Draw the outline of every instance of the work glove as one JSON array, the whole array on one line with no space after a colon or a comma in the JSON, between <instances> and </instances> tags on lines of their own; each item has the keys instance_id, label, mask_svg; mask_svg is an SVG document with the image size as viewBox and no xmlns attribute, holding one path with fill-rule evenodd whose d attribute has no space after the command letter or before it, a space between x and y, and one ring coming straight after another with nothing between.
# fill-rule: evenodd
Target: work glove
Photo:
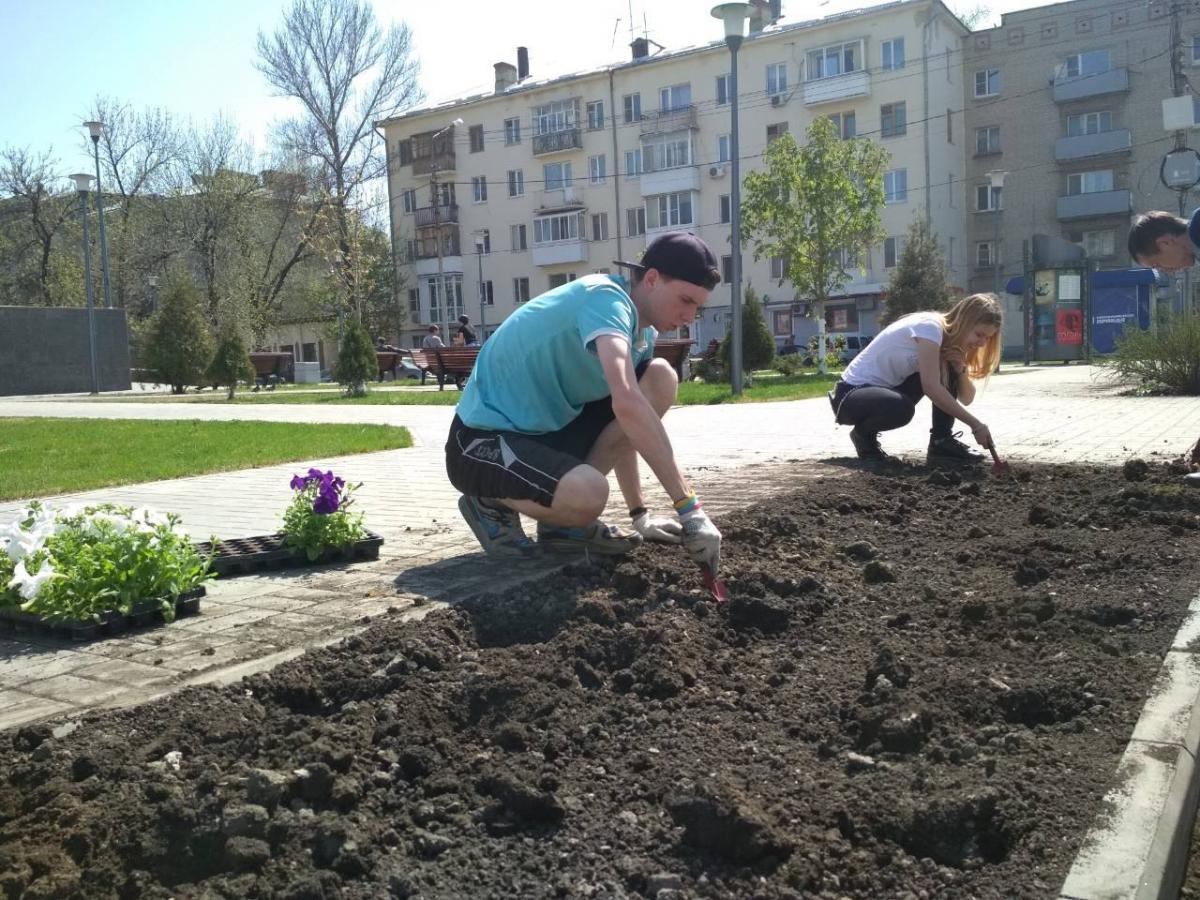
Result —
<instances>
[{"instance_id":1,"label":"work glove","mask_svg":"<svg viewBox=\"0 0 1200 900\"><path fill-rule=\"evenodd\" d=\"M682 527L682 545L694 562L707 568L715 579L720 563L721 533L699 506L698 507L680 516L680 523Z\"/></svg>"},{"instance_id":2,"label":"work glove","mask_svg":"<svg viewBox=\"0 0 1200 900\"><path fill-rule=\"evenodd\" d=\"M677 518L661 516L651 517L648 512L643 511L632 518L632 526L646 541L650 541L669 544L680 544L683 529Z\"/></svg>"}]
</instances>

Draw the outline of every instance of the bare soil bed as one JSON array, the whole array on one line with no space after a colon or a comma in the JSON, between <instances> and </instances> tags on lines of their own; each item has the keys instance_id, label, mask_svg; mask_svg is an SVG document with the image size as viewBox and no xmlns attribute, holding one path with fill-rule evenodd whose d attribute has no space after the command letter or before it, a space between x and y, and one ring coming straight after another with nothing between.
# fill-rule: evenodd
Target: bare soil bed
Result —
<instances>
[{"instance_id":1,"label":"bare soil bed","mask_svg":"<svg viewBox=\"0 0 1200 900\"><path fill-rule=\"evenodd\" d=\"M1054 895L1100 803L1164 652L1200 582L1195 550L1200 500L1164 468L1028 468L1007 479L902 470L800 481L773 501L722 518L730 602L717 607L701 590L699 574L677 549L645 547L625 562L573 565L536 586L464 601L417 624L379 619L364 634L228 688L193 689L148 706L87 717L74 731L34 725L0 735L0 896L11 898L614 898L1010 898Z\"/></svg>"}]
</instances>

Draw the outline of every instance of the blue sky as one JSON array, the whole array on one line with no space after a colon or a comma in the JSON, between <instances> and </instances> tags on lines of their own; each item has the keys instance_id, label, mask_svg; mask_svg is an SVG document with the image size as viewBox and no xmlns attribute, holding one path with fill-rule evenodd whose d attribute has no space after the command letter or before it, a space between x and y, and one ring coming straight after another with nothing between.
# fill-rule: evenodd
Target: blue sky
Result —
<instances>
[{"instance_id":1,"label":"blue sky","mask_svg":"<svg viewBox=\"0 0 1200 900\"><path fill-rule=\"evenodd\" d=\"M290 114L291 102L273 97L253 65L257 31L274 31L285 5L277 0L209 0L195 4L169 0L0 0L0 20L9 39L0 58L0 146L51 147L66 170L76 170L90 163L79 126L94 96L105 95L130 103L136 110L161 105L181 120L202 124L221 113L231 117L262 150L270 123ZM515 61L517 45L529 46L532 76L542 79L627 58L631 7L639 34L644 21L652 38L672 49L720 39L720 24L708 14L715 0L594 0L580 5L557 0L519 0L507 16L494 0L452 0L440 3L400 3L395 0L371 0L381 24L402 18L413 28L415 49L422 66L422 84L430 100L441 100L490 89L493 78L492 62ZM783 0L784 22L872 4L864 0ZM994 13L1036 5L1028 0L1000 0L987 4ZM974 2L950 4L965 9Z\"/></svg>"}]
</instances>

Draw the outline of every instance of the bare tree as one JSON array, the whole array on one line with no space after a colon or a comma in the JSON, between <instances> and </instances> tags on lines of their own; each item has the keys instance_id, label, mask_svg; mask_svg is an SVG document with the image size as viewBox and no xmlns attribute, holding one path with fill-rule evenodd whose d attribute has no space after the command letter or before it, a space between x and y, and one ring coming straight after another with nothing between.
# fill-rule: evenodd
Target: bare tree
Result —
<instances>
[{"instance_id":1,"label":"bare tree","mask_svg":"<svg viewBox=\"0 0 1200 900\"><path fill-rule=\"evenodd\" d=\"M271 36L259 32L257 67L278 94L300 100L304 115L283 124L279 133L286 147L321 163L336 223L338 251L330 262L340 270L343 284L355 285L350 261L354 256L351 209L356 191L365 181L385 174L386 153L382 153L374 124L417 102L424 97L417 82L418 64L412 57L411 33L406 24L392 25L383 33L367 0L294 0L277 31ZM351 294L349 301L357 308L360 299Z\"/></svg>"},{"instance_id":2,"label":"bare tree","mask_svg":"<svg viewBox=\"0 0 1200 900\"><path fill-rule=\"evenodd\" d=\"M75 193L57 172L58 162L49 151L38 154L27 148L9 147L0 152L0 196L9 199L0 201L0 224L7 232L5 268L10 271L8 291L16 302L33 298L47 306L59 302L52 288L52 256L55 240L77 205Z\"/></svg>"}]
</instances>

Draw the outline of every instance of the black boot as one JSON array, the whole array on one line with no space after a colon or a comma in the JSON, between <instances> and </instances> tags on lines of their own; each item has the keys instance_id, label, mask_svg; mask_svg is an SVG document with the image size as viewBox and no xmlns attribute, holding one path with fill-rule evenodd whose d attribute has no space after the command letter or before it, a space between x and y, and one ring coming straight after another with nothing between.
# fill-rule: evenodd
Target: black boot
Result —
<instances>
[{"instance_id":1,"label":"black boot","mask_svg":"<svg viewBox=\"0 0 1200 900\"><path fill-rule=\"evenodd\" d=\"M850 431L850 437L860 459L873 462L883 462L891 459L882 449L879 443L878 434L866 434L859 431L857 426Z\"/></svg>"},{"instance_id":2,"label":"black boot","mask_svg":"<svg viewBox=\"0 0 1200 900\"><path fill-rule=\"evenodd\" d=\"M962 465L978 464L984 462L987 457L957 439L962 431L935 437L932 431L927 453L927 463L933 465L937 464Z\"/></svg>"}]
</instances>

